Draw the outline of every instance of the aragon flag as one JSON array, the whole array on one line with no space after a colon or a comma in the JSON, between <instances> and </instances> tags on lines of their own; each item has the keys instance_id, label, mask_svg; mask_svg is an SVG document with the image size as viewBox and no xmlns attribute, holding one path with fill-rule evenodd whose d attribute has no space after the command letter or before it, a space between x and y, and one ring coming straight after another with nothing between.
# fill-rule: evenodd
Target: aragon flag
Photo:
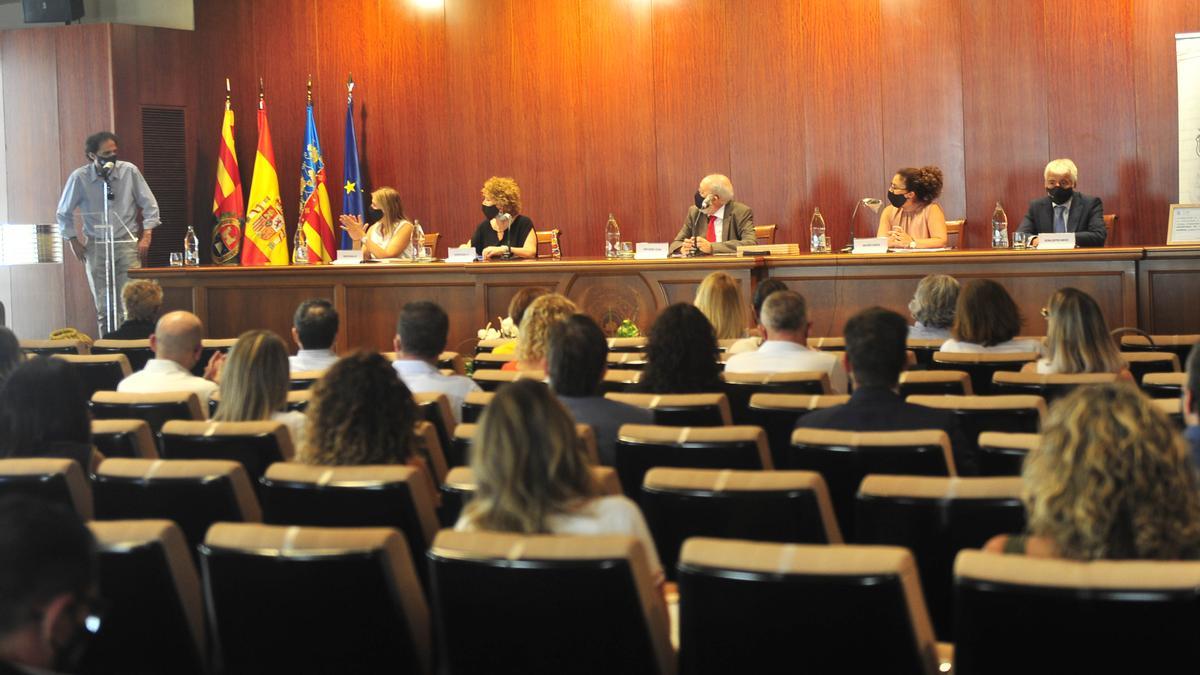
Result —
<instances>
[{"instance_id":1,"label":"aragon flag","mask_svg":"<svg viewBox=\"0 0 1200 675\"><path fill-rule=\"evenodd\" d=\"M307 245L309 263L330 263L336 253L332 214L326 184L326 172L315 125L311 98L307 105L307 124L300 183L300 221L297 226L302 228Z\"/></svg>"},{"instance_id":2,"label":"aragon flag","mask_svg":"<svg viewBox=\"0 0 1200 675\"><path fill-rule=\"evenodd\" d=\"M236 265L241 248L245 218L244 201L234 139L234 116L227 93L218 157L215 189L212 208L215 219L212 232L212 253L214 262L221 265Z\"/></svg>"},{"instance_id":3,"label":"aragon flag","mask_svg":"<svg viewBox=\"0 0 1200 675\"><path fill-rule=\"evenodd\" d=\"M283 215L272 143L261 88L257 120L259 133L258 145L249 199L245 239L242 249L242 265L288 265L288 251L285 220Z\"/></svg>"}]
</instances>

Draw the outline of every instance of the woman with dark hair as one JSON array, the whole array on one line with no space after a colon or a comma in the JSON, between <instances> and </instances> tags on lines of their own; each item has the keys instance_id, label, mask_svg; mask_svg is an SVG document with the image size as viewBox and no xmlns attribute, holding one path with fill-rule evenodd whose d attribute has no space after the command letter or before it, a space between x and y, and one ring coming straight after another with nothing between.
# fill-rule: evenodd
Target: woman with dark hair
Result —
<instances>
[{"instance_id":1,"label":"woman with dark hair","mask_svg":"<svg viewBox=\"0 0 1200 675\"><path fill-rule=\"evenodd\" d=\"M1015 339L1021 328L1022 322L1017 306L1003 286L989 279L975 279L963 286L958 297L951 332L951 338L942 344L939 351L963 353L1007 353L1022 352L1041 353L1041 343L1036 339Z\"/></svg>"},{"instance_id":2,"label":"woman with dark hair","mask_svg":"<svg viewBox=\"0 0 1200 675\"><path fill-rule=\"evenodd\" d=\"M702 312L692 304L678 303L666 307L651 327L646 355L647 362L636 390L648 393L703 393L723 391L717 363L717 346L714 329Z\"/></svg>"},{"instance_id":3,"label":"woman with dark hair","mask_svg":"<svg viewBox=\"0 0 1200 675\"><path fill-rule=\"evenodd\" d=\"M887 195L889 205L881 212L877 237L888 237L890 248L943 248L948 242L945 214L935 201L941 192L943 184L943 172L935 165L919 168L904 168L899 170L892 179Z\"/></svg>"},{"instance_id":4,"label":"woman with dark hair","mask_svg":"<svg viewBox=\"0 0 1200 675\"><path fill-rule=\"evenodd\" d=\"M74 459L87 471L91 470L104 458L92 448L91 419L82 381L74 365L59 359L38 357L20 364L9 376L0 390L0 458L45 457Z\"/></svg>"},{"instance_id":5,"label":"woman with dark hair","mask_svg":"<svg viewBox=\"0 0 1200 675\"><path fill-rule=\"evenodd\" d=\"M17 337L11 330L5 327L0 327L0 383L4 382L11 373L22 363L24 356Z\"/></svg>"}]
</instances>

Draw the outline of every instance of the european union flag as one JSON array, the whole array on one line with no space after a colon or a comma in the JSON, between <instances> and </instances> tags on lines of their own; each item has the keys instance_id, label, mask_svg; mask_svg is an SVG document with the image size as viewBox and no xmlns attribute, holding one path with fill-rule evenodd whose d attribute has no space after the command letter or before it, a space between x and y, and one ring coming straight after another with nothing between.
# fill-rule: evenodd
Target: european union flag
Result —
<instances>
[{"instance_id":1,"label":"european union flag","mask_svg":"<svg viewBox=\"0 0 1200 675\"><path fill-rule=\"evenodd\" d=\"M363 193L353 115L353 100L352 95L353 85L351 81L349 88L345 126L345 149L343 179L343 195L342 214L355 216L361 218L364 212L363 205ZM342 230L340 248L347 250L353 248L353 243L346 231Z\"/></svg>"}]
</instances>

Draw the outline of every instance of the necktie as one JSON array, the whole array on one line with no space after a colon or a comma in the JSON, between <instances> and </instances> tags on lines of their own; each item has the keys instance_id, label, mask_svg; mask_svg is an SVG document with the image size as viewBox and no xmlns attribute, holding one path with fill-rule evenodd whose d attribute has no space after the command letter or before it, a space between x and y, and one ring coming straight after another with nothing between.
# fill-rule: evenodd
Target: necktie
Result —
<instances>
[{"instance_id":1,"label":"necktie","mask_svg":"<svg viewBox=\"0 0 1200 675\"><path fill-rule=\"evenodd\" d=\"M715 225L716 215L710 215L708 219L708 224L706 238L709 242L715 242L716 238Z\"/></svg>"},{"instance_id":2,"label":"necktie","mask_svg":"<svg viewBox=\"0 0 1200 675\"><path fill-rule=\"evenodd\" d=\"M1065 219L1065 206L1061 205L1056 205L1054 208L1055 213L1054 218L1054 233L1064 233L1067 231Z\"/></svg>"}]
</instances>

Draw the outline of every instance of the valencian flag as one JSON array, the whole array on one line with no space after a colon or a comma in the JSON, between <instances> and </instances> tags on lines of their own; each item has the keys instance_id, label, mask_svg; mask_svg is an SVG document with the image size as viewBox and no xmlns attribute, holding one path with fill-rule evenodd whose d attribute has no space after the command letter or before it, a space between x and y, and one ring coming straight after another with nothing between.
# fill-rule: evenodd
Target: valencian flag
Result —
<instances>
[{"instance_id":1,"label":"valencian flag","mask_svg":"<svg viewBox=\"0 0 1200 675\"><path fill-rule=\"evenodd\" d=\"M310 95L307 107L307 124L300 184L300 220L298 227L303 229L307 247L309 263L330 263L336 252L331 211L326 185L326 173L316 129Z\"/></svg>"},{"instance_id":2,"label":"valencian flag","mask_svg":"<svg viewBox=\"0 0 1200 675\"><path fill-rule=\"evenodd\" d=\"M346 118L345 123L345 147L343 167L343 192L342 215L349 215L361 218L363 214L363 193L353 116L353 93L354 84L351 77L346 85L348 89ZM343 230L341 236L341 248L345 250L353 248L353 243L347 232Z\"/></svg>"},{"instance_id":3,"label":"valencian flag","mask_svg":"<svg viewBox=\"0 0 1200 675\"><path fill-rule=\"evenodd\" d=\"M272 144L260 80L260 97L257 118L259 138L249 199L245 238L242 248L242 265L288 265L288 249L286 239L286 227L283 215Z\"/></svg>"},{"instance_id":4,"label":"valencian flag","mask_svg":"<svg viewBox=\"0 0 1200 675\"><path fill-rule=\"evenodd\" d=\"M242 242L242 229L245 222L244 201L234 140L234 114L231 108L229 94L229 82L227 78L227 93L218 156L216 182L212 208L215 220L212 232L212 253L214 262L223 265L237 264Z\"/></svg>"}]
</instances>

